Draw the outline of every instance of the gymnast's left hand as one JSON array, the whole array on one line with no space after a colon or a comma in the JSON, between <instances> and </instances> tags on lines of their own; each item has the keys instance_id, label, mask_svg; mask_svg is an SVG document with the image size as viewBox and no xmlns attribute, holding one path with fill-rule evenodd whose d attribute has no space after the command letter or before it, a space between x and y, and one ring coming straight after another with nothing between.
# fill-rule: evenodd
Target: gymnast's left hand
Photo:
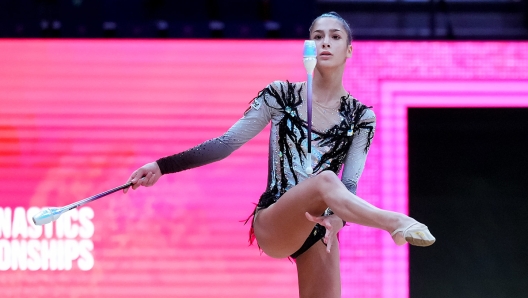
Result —
<instances>
[{"instance_id":1,"label":"gymnast's left hand","mask_svg":"<svg viewBox=\"0 0 528 298\"><path fill-rule=\"evenodd\" d=\"M320 224L326 228L326 233L323 239L324 242L327 246L326 250L329 254L334 243L337 239L337 234L343 226L343 222L341 218L334 214L326 216L313 216L307 212L305 214L308 220Z\"/></svg>"}]
</instances>

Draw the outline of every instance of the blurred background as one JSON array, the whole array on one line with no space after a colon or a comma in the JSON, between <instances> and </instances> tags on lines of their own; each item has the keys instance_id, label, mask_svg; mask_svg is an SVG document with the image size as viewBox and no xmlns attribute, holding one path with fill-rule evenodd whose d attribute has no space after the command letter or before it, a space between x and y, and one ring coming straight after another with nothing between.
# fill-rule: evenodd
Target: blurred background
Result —
<instances>
[{"instance_id":1,"label":"blurred background","mask_svg":"<svg viewBox=\"0 0 528 298\"><path fill-rule=\"evenodd\" d=\"M151 0L2 0L0 5L0 37L68 37L73 38L94 37L147 38L236 38L249 39L279 38L283 39L304 38L311 20L321 12L336 11L351 23L356 39L370 40L374 39L467 40L528 39L528 4L526 0L249 0L195 0L191 1Z\"/></svg>"},{"instance_id":2,"label":"blurred background","mask_svg":"<svg viewBox=\"0 0 528 298\"><path fill-rule=\"evenodd\" d=\"M312 19L323 12L336 11L350 23L356 43L352 66L345 72L345 83L352 93L378 111L379 131L360 188L370 201L384 207L404 208L412 216L427 223L439 241L430 248L393 248L384 235L361 229L344 232L342 243L350 250L343 251L344 297L480 298L525 297L528 292L528 157L528 0L419 0L397 1L369 0L195 0L189 1L143 0L0 0L0 176L7 186L0 190L0 223L3 233L0 241L19 241L6 234L7 210L50 204L66 203L75 195L90 195L101 188L102 172L119 159L119 174L123 177L144 161L163 155L173 140L163 133L174 132L192 134L186 142L175 144L181 150L228 128L263 84L273 79L303 78L295 61L297 43L306 38ZM94 270L88 272L74 271L91 281L72 280L70 275L51 275L48 270L36 275L10 267L4 251L0 250L8 274L0 274L0 284L10 291L8 297L26 297L43 282L62 281L57 297L174 296L197 297L269 297L268 289L284 282L286 291L274 293L276 297L291 297L296 291L293 265L270 261L266 270L281 269L263 284L261 276L248 274L257 254L255 246L244 251L246 228L237 222L247 209L248 198L238 198L236 214L224 215L229 230L213 226L216 214L206 199L218 194L236 196L237 192L217 181L218 187L200 180L208 173L210 180L235 175L242 161L251 164L266 151L264 136L250 150L217 167L181 175L192 190L179 190L185 198L177 202L169 200L175 188L166 184L158 193L137 193L135 204L123 197L92 205L95 211ZM405 148L397 155L408 168L387 163L385 154L396 141ZM97 170L88 186L75 175L76 162ZM258 194L265 177L245 175L248 196ZM153 214L161 210L166 218L138 223L144 203ZM201 210L203 226L193 228L184 210ZM402 100L405 112L384 115L383 108L398 105L386 99ZM215 295L216 286L252 284L235 295L229 289ZM202 251L215 251L211 236L226 240L220 253L204 257ZM57 190L64 178L76 180L66 195ZM142 150L143 138L164 142L147 152ZM230 103L222 115L209 107L219 101ZM219 59L202 60L210 53L209 46L219 49ZM220 118L201 124L185 124L203 116ZM401 140L391 136L390 123L406 135ZM390 203L404 181L405 195ZM128 291L105 286L112 283L129 285ZM75 144L94 141L105 150ZM208 97L207 105L194 109L199 98ZM102 186L113 187L123 179L116 177ZM52 171L68 167L69 171L58 178ZM135 137L133 145L123 147L121 141ZM204 124L199 134L185 130ZM151 294L158 282L168 287ZM390 84L400 84L393 93L386 91ZM213 98L207 87L222 91ZM75 154L87 154L86 161L78 161ZM211 272L204 285L197 278ZM143 272L129 278L130 268ZM148 114L139 125L134 117ZM421 98L418 104L407 104L411 98ZM268 259L259 259L257 266L265 266ZM269 54L274 61L258 61ZM142 293L134 285L150 287ZM125 215L120 208L124 205L131 209ZM168 264L164 253L176 259ZM201 85L207 71L208 86ZM151 246L143 240L163 242ZM384 180L388 170L395 178ZM441 86L428 89L430 81ZM69 144L64 148L56 145L58 141ZM194 244L182 243L180 235ZM230 238L237 239L235 252ZM167 226L165 219L179 223ZM126 105L131 98L138 106ZM132 263L144 257L145 263ZM135 131L123 135L125 128ZM185 279L186 270L194 272ZM150 131L162 131L153 137Z\"/></svg>"}]
</instances>

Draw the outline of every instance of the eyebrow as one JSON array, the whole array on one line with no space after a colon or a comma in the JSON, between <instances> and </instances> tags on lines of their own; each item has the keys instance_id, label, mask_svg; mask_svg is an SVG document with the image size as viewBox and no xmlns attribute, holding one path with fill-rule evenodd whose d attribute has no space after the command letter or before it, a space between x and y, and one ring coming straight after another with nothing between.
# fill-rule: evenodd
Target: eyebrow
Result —
<instances>
[{"instance_id":1,"label":"eyebrow","mask_svg":"<svg viewBox=\"0 0 528 298\"><path fill-rule=\"evenodd\" d=\"M331 32L342 31L340 29L332 29L328 30ZM318 29L319 30L315 30L312 32L324 32L324 30Z\"/></svg>"}]
</instances>

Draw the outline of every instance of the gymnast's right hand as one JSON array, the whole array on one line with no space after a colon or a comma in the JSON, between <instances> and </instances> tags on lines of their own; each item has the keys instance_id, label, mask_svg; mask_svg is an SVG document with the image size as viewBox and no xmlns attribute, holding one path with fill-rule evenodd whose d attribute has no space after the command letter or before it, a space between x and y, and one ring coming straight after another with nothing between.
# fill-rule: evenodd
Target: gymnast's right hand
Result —
<instances>
[{"instance_id":1,"label":"gymnast's right hand","mask_svg":"<svg viewBox=\"0 0 528 298\"><path fill-rule=\"evenodd\" d=\"M150 187L154 185L161 176L161 170L156 162L152 162L146 164L133 172L127 181L127 182L132 182L132 189L136 189L140 186ZM127 188L122 192L127 193L129 188Z\"/></svg>"}]
</instances>

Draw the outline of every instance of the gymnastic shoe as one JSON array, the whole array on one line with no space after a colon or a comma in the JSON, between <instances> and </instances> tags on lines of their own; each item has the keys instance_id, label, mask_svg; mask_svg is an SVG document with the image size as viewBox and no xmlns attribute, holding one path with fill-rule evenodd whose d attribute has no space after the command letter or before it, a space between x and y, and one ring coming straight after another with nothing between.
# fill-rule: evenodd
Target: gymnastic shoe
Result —
<instances>
[{"instance_id":1,"label":"gymnastic shoe","mask_svg":"<svg viewBox=\"0 0 528 298\"><path fill-rule=\"evenodd\" d=\"M415 222L404 228L399 228L394 231L391 235L394 241L398 245L402 245L407 242L412 245L417 246L421 246L423 247L432 245L436 240L434 236L430 232L427 226L418 222Z\"/></svg>"}]
</instances>

